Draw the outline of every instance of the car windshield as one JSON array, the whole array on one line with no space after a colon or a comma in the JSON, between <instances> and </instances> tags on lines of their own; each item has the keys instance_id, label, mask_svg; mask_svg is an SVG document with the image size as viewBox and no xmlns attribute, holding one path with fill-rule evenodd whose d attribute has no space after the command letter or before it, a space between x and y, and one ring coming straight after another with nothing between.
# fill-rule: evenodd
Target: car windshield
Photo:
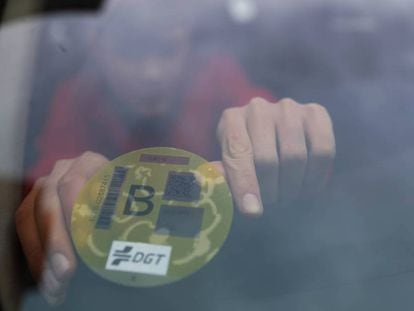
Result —
<instances>
[{"instance_id":1,"label":"car windshield","mask_svg":"<svg viewBox=\"0 0 414 311\"><path fill-rule=\"evenodd\" d=\"M121 309L174 310L412 310L414 306L414 194L414 150L411 145L414 131L414 3L409 0L346 1L264 0L128 0L56 1L13 0L0 2L0 249L0 310L108 310Z\"/></svg>"}]
</instances>

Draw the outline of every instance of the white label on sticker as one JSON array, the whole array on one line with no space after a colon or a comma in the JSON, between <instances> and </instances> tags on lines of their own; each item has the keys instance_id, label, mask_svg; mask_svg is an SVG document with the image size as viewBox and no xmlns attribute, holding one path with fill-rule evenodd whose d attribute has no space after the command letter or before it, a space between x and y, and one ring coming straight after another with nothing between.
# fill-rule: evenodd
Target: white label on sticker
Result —
<instances>
[{"instance_id":1,"label":"white label on sticker","mask_svg":"<svg viewBox=\"0 0 414 311\"><path fill-rule=\"evenodd\" d=\"M170 260L171 250L171 246L158 245L145 243L138 243L123 241L113 241L109 255L106 264L106 269L109 270L131 272L163 276L167 275Z\"/></svg>"}]
</instances>

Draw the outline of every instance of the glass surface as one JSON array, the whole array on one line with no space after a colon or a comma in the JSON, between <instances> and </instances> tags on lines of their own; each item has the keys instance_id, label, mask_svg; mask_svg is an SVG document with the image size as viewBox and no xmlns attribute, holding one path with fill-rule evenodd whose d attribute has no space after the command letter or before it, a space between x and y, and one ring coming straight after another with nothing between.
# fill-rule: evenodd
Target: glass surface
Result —
<instances>
[{"instance_id":1,"label":"glass surface","mask_svg":"<svg viewBox=\"0 0 414 311\"><path fill-rule=\"evenodd\" d=\"M46 1L10 1L0 5L0 197L3 203L0 214L0 302L5 310L111 310L128 308L154 310L410 310L414 308L414 240L413 219L414 151L412 142L414 102L414 4L408 0L355 1L253 0L168 0ZM74 201L92 176L113 159L138 149L154 147L180 148L204 158L227 181L234 203L233 221L227 239L200 270L171 284L146 288L124 286L107 281L89 269L76 252L71 238L70 220ZM193 249L211 249L201 233L203 215L179 209L169 211L164 203L153 207L168 216L158 222L203 247ZM180 157L168 160L148 155L155 165L180 165ZM150 193L143 183L134 194L137 202ZM149 278L142 268L135 278ZM179 214L188 213L179 229ZM153 245L164 245L164 239L153 239ZM166 218L173 214L174 225Z\"/></svg>"}]
</instances>

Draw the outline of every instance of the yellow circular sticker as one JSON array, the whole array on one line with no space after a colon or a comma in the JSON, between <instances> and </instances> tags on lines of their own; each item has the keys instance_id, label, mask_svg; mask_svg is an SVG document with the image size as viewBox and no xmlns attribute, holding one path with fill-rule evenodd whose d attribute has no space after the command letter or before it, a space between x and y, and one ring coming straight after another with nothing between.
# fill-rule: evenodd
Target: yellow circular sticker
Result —
<instances>
[{"instance_id":1,"label":"yellow circular sticker","mask_svg":"<svg viewBox=\"0 0 414 311\"><path fill-rule=\"evenodd\" d=\"M199 156L180 149L159 147L143 149L120 156L98 171L87 183L79 195L73 207L71 228L72 238L79 255L86 265L103 278L123 285L142 287L161 285L181 279L193 273L209 262L218 252L226 239L232 223L233 211L232 197L223 175L211 164Z\"/></svg>"}]
</instances>

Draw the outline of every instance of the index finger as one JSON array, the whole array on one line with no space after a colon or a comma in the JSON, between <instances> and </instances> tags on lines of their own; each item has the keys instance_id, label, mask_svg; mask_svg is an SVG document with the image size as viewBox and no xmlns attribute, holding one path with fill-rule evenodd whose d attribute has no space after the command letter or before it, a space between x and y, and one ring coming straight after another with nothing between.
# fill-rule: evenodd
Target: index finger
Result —
<instances>
[{"instance_id":1,"label":"index finger","mask_svg":"<svg viewBox=\"0 0 414 311\"><path fill-rule=\"evenodd\" d=\"M258 180L256 175L252 145L247 130L243 108L229 108L223 114L217 132L222 148L222 160L234 199L236 204L242 212L251 215L260 215L263 211Z\"/></svg>"}]
</instances>

